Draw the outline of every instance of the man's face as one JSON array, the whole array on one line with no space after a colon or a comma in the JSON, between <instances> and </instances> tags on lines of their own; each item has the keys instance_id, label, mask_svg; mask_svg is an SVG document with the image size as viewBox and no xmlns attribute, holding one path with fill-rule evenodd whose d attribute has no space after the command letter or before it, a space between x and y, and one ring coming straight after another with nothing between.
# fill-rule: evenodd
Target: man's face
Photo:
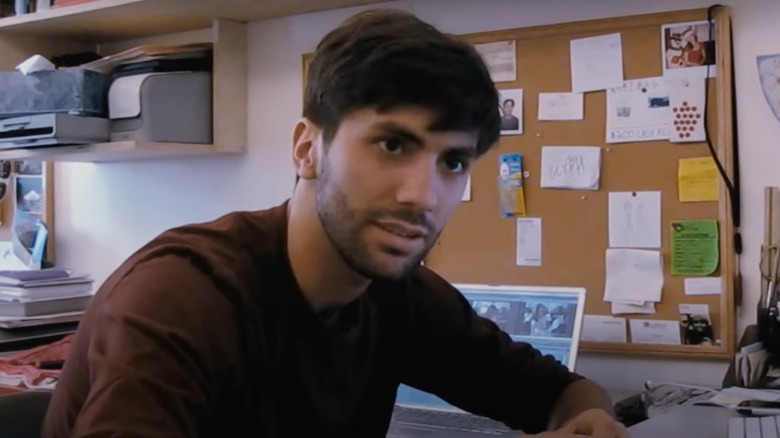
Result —
<instances>
[{"instance_id":1,"label":"man's face","mask_svg":"<svg viewBox=\"0 0 780 438\"><path fill-rule=\"evenodd\" d=\"M418 266L437 239L444 225L461 200L470 166L476 156L477 132L434 132L428 129L434 120L432 112L415 107L406 107L379 114L370 108L352 112L344 118L330 144L325 146L317 165L316 196L316 210L326 235L347 264L357 272L369 278L399 279Z\"/></svg>"},{"instance_id":2,"label":"man's face","mask_svg":"<svg viewBox=\"0 0 780 438\"><path fill-rule=\"evenodd\" d=\"M506 115L511 115L513 112L514 107L514 103L511 102L513 101L505 101L503 105L504 113Z\"/></svg>"}]
</instances>

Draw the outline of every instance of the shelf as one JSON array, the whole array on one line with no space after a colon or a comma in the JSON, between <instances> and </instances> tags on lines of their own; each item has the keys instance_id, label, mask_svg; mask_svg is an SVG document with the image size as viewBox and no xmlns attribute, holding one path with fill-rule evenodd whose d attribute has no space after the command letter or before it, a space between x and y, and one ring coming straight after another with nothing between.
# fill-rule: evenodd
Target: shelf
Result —
<instances>
[{"instance_id":1,"label":"shelf","mask_svg":"<svg viewBox=\"0 0 780 438\"><path fill-rule=\"evenodd\" d=\"M242 22L354 6L380 3L387 0L96 0L91 2L0 19L0 32L59 38L67 38L80 41L100 43L188 31L209 27L214 19L219 18Z\"/></svg>"},{"instance_id":2,"label":"shelf","mask_svg":"<svg viewBox=\"0 0 780 438\"><path fill-rule=\"evenodd\" d=\"M0 160L38 160L64 162L113 162L197 156L213 155L217 153L213 145L176 143L145 142L126 141L120 142L101 143L81 146L63 146L22 149L0 150Z\"/></svg>"}]
</instances>

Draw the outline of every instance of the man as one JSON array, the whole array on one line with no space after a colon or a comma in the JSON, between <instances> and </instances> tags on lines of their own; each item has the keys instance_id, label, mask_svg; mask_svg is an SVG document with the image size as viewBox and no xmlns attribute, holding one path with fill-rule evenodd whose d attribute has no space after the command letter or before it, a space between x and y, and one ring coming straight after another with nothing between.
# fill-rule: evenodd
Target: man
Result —
<instances>
[{"instance_id":1,"label":"man","mask_svg":"<svg viewBox=\"0 0 780 438\"><path fill-rule=\"evenodd\" d=\"M590 436L608 438L625 436L622 426L611 419L609 399L597 385L578 376L524 344L515 344L493 323L477 316L457 290L420 264L460 200L471 163L498 140L497 94L484 64L472 47L447 37L429 25L403 12L373 11L356 16L326 36L318 47L308 75L303 118L294 127L292 155L298 179L291 200L269 211L232 213L211 223L181 227L162 234L132 256L101 287L81 323L48 412L43 437L349 437L385 437L399 383L435 393L454 404L532 433L557 429L547 437ZM478 381L463 381L465 376L485 376Z\"/></svg>"},{"instance_id":2,"label":"man","mask_svg":"<svg viewBox=\"0 0 780 438\"><path fill-rule=\"evenodd\" d=\"M515 102L514 99L505 99L501 107L501 114L500 129L501 131L510 130L519 130L519 118L512 114L515 106Z\"/></svg>"}]
</instances>

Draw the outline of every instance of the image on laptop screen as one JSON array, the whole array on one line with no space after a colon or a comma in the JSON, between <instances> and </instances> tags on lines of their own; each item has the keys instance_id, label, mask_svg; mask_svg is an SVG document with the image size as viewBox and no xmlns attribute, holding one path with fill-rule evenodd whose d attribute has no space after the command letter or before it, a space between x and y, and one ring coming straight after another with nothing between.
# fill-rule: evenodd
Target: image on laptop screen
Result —
<instances>
[{"instance_id":1,"label":"image on laptop screen","mask_svg":"<svg viewBox=\"0 0 780 438\"><path fill-rule=\"evenodd\" d=\"M477 314L492 321L515 341L528 343L545 355L550 355L574 372L585 304L585 288L556 287L502 286L463 284L453 284L469 302ZM432 395L412 388L402 384L398 390L396 401L399 404L446 408L452 408L449 404Z\"/></svg>"}]
</instances>

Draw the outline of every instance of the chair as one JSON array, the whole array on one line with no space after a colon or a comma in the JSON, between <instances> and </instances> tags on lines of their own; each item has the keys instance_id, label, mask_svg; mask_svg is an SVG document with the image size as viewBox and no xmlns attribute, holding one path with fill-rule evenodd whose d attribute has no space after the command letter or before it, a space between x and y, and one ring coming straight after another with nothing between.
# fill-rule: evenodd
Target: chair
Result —
<instances>
[{"instance_id":1,"label":"chair","mask_svg":"<svg viewBox=\"0 0 780 438\"><path fill-rule=\"evenodd\" d=\"M4 395L0 395L0 438L39 438L43 421L52 395L52 391L23 391Z\"/></svg>"}]
</instances>

